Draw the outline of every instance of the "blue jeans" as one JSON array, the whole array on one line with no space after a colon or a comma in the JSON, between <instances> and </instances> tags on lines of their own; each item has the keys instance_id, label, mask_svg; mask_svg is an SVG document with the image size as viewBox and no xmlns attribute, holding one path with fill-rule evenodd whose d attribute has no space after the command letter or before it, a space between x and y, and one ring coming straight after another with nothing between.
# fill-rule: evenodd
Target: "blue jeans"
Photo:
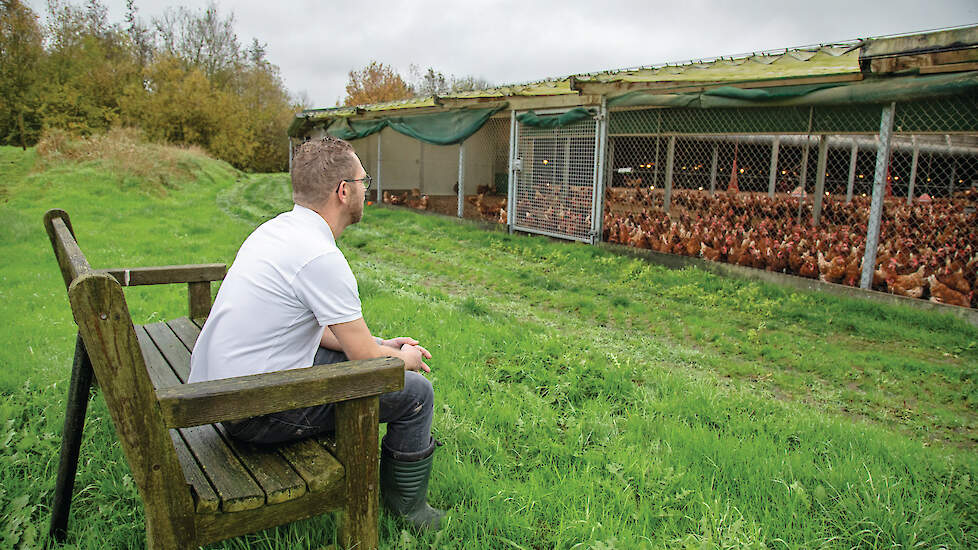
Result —
<instances>
[{"instance_id":1,"label":"blue jeans","mask_svg":"<svg viewBox=\"0 0 978 550\"><path fill-rule=\"evenodd\" d=\"M435 443L430 434L433 416L433 389L430 381L417 372L405 371L404 389L379 396L379 421L389 424L382 445L395 459L409 461L425 458L433 451ZM269 414L224 424L232 437L246 442L258 444L278 444L335 431L334 403ZM344 353L320 347L315 355L314 364L327 364L348 361Z\"/></svg>"}]
</instances>

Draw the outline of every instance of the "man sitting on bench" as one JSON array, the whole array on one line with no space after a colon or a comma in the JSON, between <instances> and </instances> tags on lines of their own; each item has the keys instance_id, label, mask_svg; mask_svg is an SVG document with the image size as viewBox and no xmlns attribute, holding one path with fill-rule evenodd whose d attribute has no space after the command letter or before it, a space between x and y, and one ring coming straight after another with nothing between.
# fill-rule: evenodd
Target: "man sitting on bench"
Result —
<instances>
[{"instance_id":1,"label":"man sitting on bench","mask_svg":"<svg viewBox=\"0 0 978 550\"><path fill-rule=\"evenodd\" d=\"M380 395L379 416L389 426L382 442L380 471L381 493L385 507L419 529L437 529L444 513L427 505L427 488L436 441L430 435L433 413L433 386L420 372L431 372L424 360L432 355L413 338L404 337L384 340L372 336L363 318L356 280L336 241L347 226L359 222L363 213L365 191L371 180L348 142L328 137L303 143L294 155L292 177L294 208L259 226L242 245L216 297L215 302L193 350L189 383L331 363L388 356L401 358L405 365L405 384L401 391ZM232 437L256 444L276 444L334 431L334 405L327 404L224 423Z\"/></svg>"}]
</instances>

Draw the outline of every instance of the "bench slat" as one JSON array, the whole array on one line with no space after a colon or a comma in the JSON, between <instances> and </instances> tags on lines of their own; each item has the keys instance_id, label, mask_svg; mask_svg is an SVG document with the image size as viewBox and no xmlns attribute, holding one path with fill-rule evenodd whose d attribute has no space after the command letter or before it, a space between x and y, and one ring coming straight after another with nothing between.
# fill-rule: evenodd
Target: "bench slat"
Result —
<instances>
[{"instance_id":1,"label":"bench slat","mask_svg":"<svg viewBox=\"0 0 978 550\"><path fill-rule=\"evenodd\" d=\"M183 344L164 322L145 325L145 329L165 358L182 383L186 383L190 369L190 353Z\"/></svg>"},{"instance_id":2,"label":"bench slat","mask_svg":"<svg viewBox=\"0 0 978 550\"><path fill-rule=\"evenodd\" d=\"M148 334L145 326L135 325L134 327L139 345L152 383L155 389L180 385L181 381L172 370L166 360L160 352L156 345Z\"/></svg>"},{"instance_id":3,"label":"bench slat","mask_svg":"<svg viewBox=\"0 0 978 550\"><path fill-rule=\"evenodd\" d=\"M182 469L187 482L190 486L195 505L195 510L199 513L216 513L220 507L220 499L177 431L171 429L170 434ZM170 368L166 361L146 332L145 327L141 326L134 326L135 330L148 373L155 388L180 385L180 381Z\"/></svg>"},{"instance_id":4,"label":"bench slat","mask_svg":"<svg viewBox=\"0 0 978 550\"><path fill-rule=\"evenodd\" d=\"M265 494L234 453L226 444L213 425L187 427L179 430L189 449L200 465L221 498L221 511L226 512L234 512L258 508L265 504Z\"/></svg>"},{"instance_id":5,"label":"bench slat","mask_svg":"<svg viewBox=\"0 0 978 550\"><path fill-rule=\"evenodd\" d=\"M197 513L216 513L220 508L220 499L194 458L191 452L177 430L171 428L170 433L180 464L188 483L191 487Z\"/></svg>"},{"instance_id":6,"label":"bench slat","mask_svg":"<svg viewBox=\"0 0 978 550\"><path fill-rule=\"evenodd\" d=\"M282 456L275 452L274 448L267 449L254 445L232 439L223 426L219 424L213 424L224 439L226 444L232 449L262 488L266 495L267 504L277 504L297 498L305 494L307 490L307 484Z\"/></svg>"},{"instance_id":7,"label":"bench slat","mask_svg":"<svg viewBox=\"0 0 978 550\"><path fill-rule=\"evenodd\" d=\"M302 477L308 485L310 492L319 492L343 478L344 474L344 467L324 447L315 437L279 446L278 451Z\"/></svg>"},{"instance_id":8,"label":"bench slat","mask_svg":"<svg viewBox=\"0 0 978 550\"><path fill-rule=\"evenodd\" d=\"M200 328L192 321L186 317L182 317L167 322L167 324L186 347L187 349L192 351L200 332Z\"/></svg>"}]
</instances>

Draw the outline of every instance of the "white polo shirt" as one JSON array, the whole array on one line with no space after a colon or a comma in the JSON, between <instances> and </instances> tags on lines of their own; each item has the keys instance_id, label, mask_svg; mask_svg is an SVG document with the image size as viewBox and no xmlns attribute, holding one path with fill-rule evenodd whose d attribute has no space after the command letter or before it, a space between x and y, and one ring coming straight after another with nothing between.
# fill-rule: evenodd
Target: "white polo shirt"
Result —
<instances>
[{"instance_id":1,"label":"white polo shirt","mask_svg":"<svg viewBox=\"0 0 978 550\"><path fill-rule=\"evenodd\" d=\"M344 256L337 247L330 227L320 215L305 207L295 205L294 209L262 224L243 243L218 293L211 311L193 350L189 383L311 366L325 326L354 320L363 317L356 280Z\"/></svg>"}]
</instances>

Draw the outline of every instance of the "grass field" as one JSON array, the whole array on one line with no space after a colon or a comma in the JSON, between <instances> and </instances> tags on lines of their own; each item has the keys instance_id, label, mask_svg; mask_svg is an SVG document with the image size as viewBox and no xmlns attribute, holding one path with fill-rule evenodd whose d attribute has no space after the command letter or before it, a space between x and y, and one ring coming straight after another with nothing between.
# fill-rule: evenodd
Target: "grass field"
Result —
<instances>
[{"instance_id":1,"label":"grass field","mask_svg":"<svg viewBox=\"0 0 978 550\"><path fill-rule=\"evenodd\" d=\"M442 218L369 207L362 223L346 231L340 244L357 275L367 320L375 334L416 336L431 350L436 402L435 436L445 443L436 456L430 500L452 511L445 530L418 537L382 517L383 548L624 548L965 548L978 546L978 329L950 317L723 278L694 269L673 271L588 246L488 231ZM287 175L248 175L190 153L180 159L182 176L140 178L106 161L38 160L36 152L0 147L0 317L5 325L0 338L0 548L39 547L45 542L75 330L62 283L40 219L51 206L68 209L83 249L95 267L231 261L242 240L262 220L290 207ZM96 393L91 402L69 529L70 548L143 548L143 513L102 400ZM221 543L213 548L324 548L333 542L333 520L327 516ZM131 311L139 323L185 315L185 288L127 289Z\"/></svg>"}]
</instances>

